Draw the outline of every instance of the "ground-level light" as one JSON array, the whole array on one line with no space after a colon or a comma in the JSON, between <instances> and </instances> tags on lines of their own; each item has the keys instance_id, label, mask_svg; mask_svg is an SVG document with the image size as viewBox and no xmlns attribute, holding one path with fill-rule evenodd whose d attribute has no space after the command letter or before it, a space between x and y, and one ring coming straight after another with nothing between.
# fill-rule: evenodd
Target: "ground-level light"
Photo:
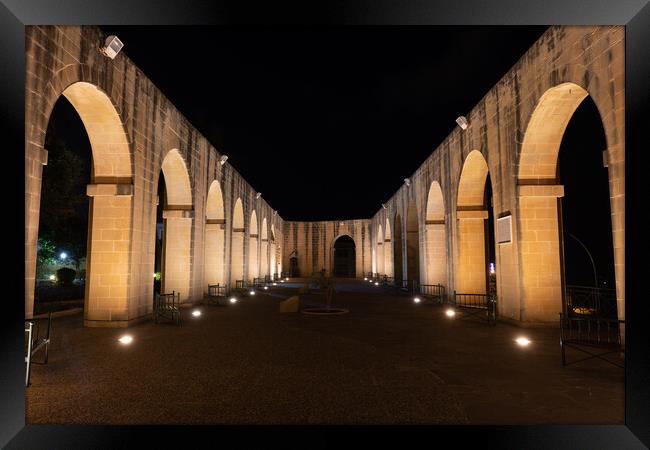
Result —
<instances>
[{"instance_id":1,"label":"ground-level light","mask_svg":"<svg viewBox=\"0 0 650 450\"><path fill-rule=\"evenodd\" d=\"M264 290L268 290L268 286L264 286Z\"/></svg>"},{"instance_id":2,"label":"ground-level light","mask_svg":"<svg viewBox=\"0 0 650 450\"><path fill-rule=\"evenodd\" d=\"M413 303L420 303L421 301L422 300L418 297L415 297L413 301L415 302Z\"/></svg>"},{"instance_id":3,"label":"ground-level light","mask_svg":"<svg viewBox=\"0 0 650 450\"><path fill-rule=\"evenodd\" d=\"M380 284L377 282L375 282L374 285L377 286Z\"/></svg>"},{"instance_id":4,"label":"ground-level light","mask_svg":"<svg viewBox=\"0 0 650 450\"><path fill-rule=\"evenodd\" d=\"M237 299L235 297L231 297L229 301L233 304L237 302Z\"/></svg>"},{"instance_id":5,"label":"ground-level light","mask_svg":"<svg viewBox=\"0 0 650 450\"><path fill-rule=\"evenodd\" d=\"M255 295L255 291L253 290L251 290L250 293L250 295Z\"/></svg>"},{"instance_id":6,"label":"ground-level light","mask_svg":"<svg viewBox=\"0 0 650 450\"><path fill-rule=\"evenodd\" d=\"M446 310L445 314L449 317L454 317L456 313L455 312L453 309L450 308Z\"/></svg>"},{"instance_id":7,"label":"ground-level light","mask_svg":"<svg viewBox=\"0 0 650 450\"><path fill-rule=\"evenodd\" d=\"M364 277L364 281L367 281L369 279L366 277Z\"/></svg>"},{"instance_id":8,"label":"ground-level light","mask_svg":"<svg viewBox=\"0 0 650 450\"><path fill-rule=\"evenodd\" d=\"M278 284L275 282L273 282L273 286L276 286Z\"/></svg>"},{"instance_id":9,"label":"ground-level light","mask_svg":"<svg viewBox=\"0 0 650 450\"><path fill-rule=\"evenodd\" d=\"M123 336L118 339L118 340L121 344L126 345L130 344L133 340L132 336L128 335L123 335Z\"/></svg>"},{"instance_id":10,"label":"ground-level light","mask_svg":"<svg viewBox=\"0 0 650 450\"><path fill-rule=\"evenodd\" d=\"M515 340L518 345L523 347L528 346L531 342L528 338L524 337L520 337Z\"/></svg>"},{"instance_id":11,"label":"ground-level light","mask_svg":"<svg viewBox=\"0 0 650 450\"><path fill-rule=\"evenodd\" d=\"M202 314L200 310L194 310L192 313L192 314L194 317L198 317Z\"/></svg>"}]
</instances>

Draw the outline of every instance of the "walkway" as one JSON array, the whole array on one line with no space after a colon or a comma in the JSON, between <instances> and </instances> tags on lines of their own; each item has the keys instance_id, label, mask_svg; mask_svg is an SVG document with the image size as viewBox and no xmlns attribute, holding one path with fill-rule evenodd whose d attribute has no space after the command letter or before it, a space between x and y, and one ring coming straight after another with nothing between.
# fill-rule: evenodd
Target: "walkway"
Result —
<instances>
[{"instance_id":1,"label":"walkway","mask_svg":"<svg viewBox=\"0 0 650 450\"><path fill-rule=\"evenodd\" d=\"M441 307L412 304L411 297L382 294L381 288L357 283L354 291L339 293L332 305L350 309L350 314L328 317L278 313L278 304L282 297L259 294L228 307L200 307L203 316L196 318L184 309L183 326L143 324L127 329L82 328L82 315L55 318L49 365L33 367L32 386L27 391L27 423L138 424L500 424L597 423L622 424L624 419L624 371L594 360L563 368L560 361L557 329L524 329L502 323L490 328L481 323L446 319ZM522 333L534 341L529 348L518 348L513 341ZM133 343L126 348L116 341L124 333L133 335ZM293 293L289 288L277 289L275 293Z\"/></svg>"}]
</instances>

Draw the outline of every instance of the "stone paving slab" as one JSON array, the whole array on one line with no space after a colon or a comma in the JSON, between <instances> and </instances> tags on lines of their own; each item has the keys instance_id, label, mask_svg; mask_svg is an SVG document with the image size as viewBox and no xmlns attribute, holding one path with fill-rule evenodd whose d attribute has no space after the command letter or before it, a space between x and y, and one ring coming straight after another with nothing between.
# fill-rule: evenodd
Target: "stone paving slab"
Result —
<instances>
[{"instance_id":1,"label":"stone paving slab","mask_svg":"<svg viewBox=\"0 0 650 450\"><path fill-rule=\"evenodd\" d=\"M224 307L199 307L203 314L192 318L190 309L183 310L183 327L146 322L127 329L84 328L82 315L59 317L54 321L49 365L33 367L32 384L27 390L27 423L78 424L517 424L581 423L622 424L624 420L624 371L596 360L561 367L558 329L524 329L501 323L491 328L477 321L447 320L441 307L412 304L410 296L385 294L382 289L360 285L337 293L332 306L350 309L350 313L337 316L309 316L298 313L280 314L279 302L296 291L285 287L243 298L238 304ZM522 333L534 341L529 348L518 348L513 340ZM129 332L135 340L128 348L117 343L117 337Z\"/></svg>"}]
</instances>

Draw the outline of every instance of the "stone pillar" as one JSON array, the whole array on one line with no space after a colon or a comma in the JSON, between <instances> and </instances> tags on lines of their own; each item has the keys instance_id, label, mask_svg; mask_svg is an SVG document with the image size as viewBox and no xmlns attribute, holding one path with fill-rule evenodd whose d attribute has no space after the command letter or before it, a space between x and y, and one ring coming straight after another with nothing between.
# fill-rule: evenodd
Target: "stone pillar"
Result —
<instances>
[{"instance_id":1,"label":"stone pillar","mask_svg":"<svg viewBox=\"0 0 650 450\"><path fill-rule=\"evenodd\" d=\"M383 242L377 242L377 252L376 259L377 263L376 272L380 274L384 274L385 273L384 262L384 249Z\"/></svg>"},{"instance_id":2,"label":"stone pillar","mask_svg":"<svg viewBox=\"0 0 650 450\"><path fill-rule=\"evenodd\" d=\"M384 256L384 268L385 274L389 277L393 277L393 271L392 266L393 268L392 248L391 239L385 239L383 244Z\"/></svg>"},{"instance_id":3,"label":"stone pillar","mask_svg":"<svg viewBox=\"0 0 650 450\"><path fill-rule=\"evenodd\" d=\"M234 289L237 280L244 280L244 240L245 232L244 228L233 228L231 242L231 285Z\"/></svg>"},{"instance_id":4,"label":"stone pillar","mask_svg":"<svg viewBox=\"0 0 650 450\"><path fill-rule=\"evenodd\" d=\"M518 215L519 231L519 244L521 275L521 294L522 320L528 322L557 322L562 309L563 285L562 263L560 255L560 239L558 198L564 195L563 185L518 185L519 207Z\"/></svg>"},{"instance_id":5,"label":"stone pillar","mask_svg":"<svg viewBox=\"0 0 650 450\"><path fill-rule=\"evenodd\" d=\"M264 277L270 275L269 266L269 250L268 239L262 239L261 242L260 268L260 277Z\"/></svg>"},{"instance_id":6,"label":"stone pillar","mask_svg":"<svg viewBox=\"0 0 650 450\"><path fill-rule=\"evenodd\" d=\"M277 248L275 241L271 241L270 258L270 273L271 277L275 277L274 276L277 272L276 256Z\"/></svg>"},{"instance_id":7,"label":"stone pillar","mask_svg":"<svg viewBox=\"0 0 650 450\"><path fill-rule=\"evenodd\" d=\"M88 243L86 265L86 285L84 315L84 325L92 327L97 326L126 326L129 319L129 289L133 204L133 184L88 184L86 194L90 197Z\"/></svg>"},{"instance_id":8,"label":"stone pillar","mask_svg":"<svg viewBox=\"0 0 650 450\"><path fill-rule=\"evenodd\" d=\"M428 284L441 284L447 287L447 254L445 234L445 224L444 220L427 220L425 225L426 255L426 279Z\"/></svg>"},{"instance_id":9,"label":"stone pillar","mask_svg":"<svg viewBox=\"0 0 650 450\"><path fill-rule=\"evenodd\" d=\"M163 293L170 293L174 291L180 294L181 303L191 298L190 287L191 260L190 255L193 213L192 209L170 209L163 210L164 234L162 268L162 284L161 288Z\"/></svg>"},{"instance_id":10,"label":"stone pillar","mask_svg":"<svg viewBox=\"0 0 650 450\"><path fill-rule=\"evenodd\" d=\"M458 256L456 278L456 291L463 293L486 294L486 275L487 271L485 253L485 240L484 231L485 225L484 221L488 218L488 211L484 210L458 210L456 214L458 222Z\"/></svg>"},{"instance_id":11,"label":"stone pillar","mask_svg":"<svg viewBox=\"0 0 650 450\"><path fill-rule=\"evenodd\" d=\"M225 236L225 219L207 219L205 227L205 271L204 292L208 292L208 285L225 283L224 270Z\"/></svg>"},{"instance_id":12,"label":"stone pillar","mask_svg":"<svg viewBox=\"0 0 650 450\"><path fill-rule=\"evenodd\" d=\"M37 256L37 246L40 211L40 204L42 177L43 166L47 164L48 152L44 149L33 144L26 143L25 156L25 169L26 173L25 182L25 317L33 317L36 266Z\"/></svg>"},{"instance_id":13,"label":"stone pillar","mask_svg":"<svg viewBox=\"0 0 650 450\"><path fill-rule=\"evenodd\" d=\"M258 245L258 234L251 234L249 241L249 262L248 267L249 277L252 282L254 278L259 277L259 268Z\"/></svg>"}]
</instances>

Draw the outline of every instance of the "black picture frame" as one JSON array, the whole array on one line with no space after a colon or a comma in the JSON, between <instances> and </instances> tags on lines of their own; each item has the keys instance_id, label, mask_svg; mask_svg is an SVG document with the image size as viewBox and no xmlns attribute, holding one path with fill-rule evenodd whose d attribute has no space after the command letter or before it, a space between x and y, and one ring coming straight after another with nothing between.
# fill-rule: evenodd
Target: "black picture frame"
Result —
<instances>
[{"instance_id":1,"label":"black picture frame","mask_svg":"<svg viewBox=\"0 0 650 450\"><path fill-rule=\"evenodd\" d=\"M178 438L188 448L199 442L245 448L270 446L320 448L329 444L344 445L352 440L366 446L432 446L449 442L457 446L476 445L499 448L642 448L650 445L650 363L647 319L649 302L641 293L644 249L648 249L645 222L640 214L644 210L642 174L644 154L650 147L648 136L650 94L650 5L647 0L610 1L546 0L542 2L498 1L397 2L392 0L319 3L305 2L297 9L283 8L275 2L267 2L265 7L257 8L244 2L213 2L197 0L145 0L141 1L73 0L1 0L0 5L0 119L6 130L3 137L3 154L12 158L5 166L5 196L6 238L17 247L5 256L9 273L5 272L5 289L0 342L3 364L0 373L0 445L10 448L114 448L151 447L156 442L169 444ZM23 345L24 291L20 287L24 278L24 247L17 236L23 235L24 187L24 108L25 64L24 25L75 25L83 24L128 25L183 24L225 25L311 24L378 25L399 24L464 25L626 25L626 229L626 308L628 352L626 364L625 425L550 426L315 427L185 427L177 426L125 427L46 425L25 425L25 410Z\"/></svg>"}]
</instances>

